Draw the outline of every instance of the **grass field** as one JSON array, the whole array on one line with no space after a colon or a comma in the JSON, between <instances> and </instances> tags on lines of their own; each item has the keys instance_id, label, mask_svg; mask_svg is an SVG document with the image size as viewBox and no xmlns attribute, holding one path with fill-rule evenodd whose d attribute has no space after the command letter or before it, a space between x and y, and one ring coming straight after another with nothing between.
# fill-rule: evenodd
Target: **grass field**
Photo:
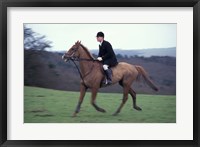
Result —
<instances>
[{"instance_id":1,"label":"grass field","mask_svg":"<svg viewBox=\"0 0 200 147\"><path fill-rule=\"evenodd\" d=\"M130 95L126 104L123 108L121 112L118 116L111 116L116 110L121 102L122 94L98 93L97 99L97 103L100 107L104 108L107 112L105 113L101 113L97 111L91 106L90 101L90 93L88 92L85 97L84 101L82 105L81 110L77 117L73 118L72 115L78 102L79 92L60 91L42 88L24 86L24 123L176 123L176 96L149 95L137 94L137 102L138 106L142 108L142 111L137 111L132 108L132 100Z\"/></svg>"}]
</instances>

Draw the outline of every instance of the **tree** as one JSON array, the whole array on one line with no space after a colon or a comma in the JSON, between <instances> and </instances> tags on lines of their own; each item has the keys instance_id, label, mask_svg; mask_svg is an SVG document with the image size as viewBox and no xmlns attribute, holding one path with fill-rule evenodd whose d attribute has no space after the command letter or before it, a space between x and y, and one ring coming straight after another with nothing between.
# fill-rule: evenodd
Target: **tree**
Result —
<instances>
[{"instance_id":1,"label":"tree","mask_svg":"<svg viewBox=\"0 0 200 147\"><path fill-rule=\"evenodd\" d=\"M47 40L46 41L46 37L45 35L41 35L37 33L35 33L32 29L25 26L24 27L24 49L29 50L27 49L40 50L46 50L44 49L53 47L51 45L52 42Z\"/></svg>"},{"instance_id":2,"label":"tree","mask_svg":"<svg viewBox=\"0 0 200 147\"><path fill-rule=\"evenodd\" d=\"M118 54L116 55L117 59L122 59L124 57L120 54Z\"/></svg>"}]
</instances>

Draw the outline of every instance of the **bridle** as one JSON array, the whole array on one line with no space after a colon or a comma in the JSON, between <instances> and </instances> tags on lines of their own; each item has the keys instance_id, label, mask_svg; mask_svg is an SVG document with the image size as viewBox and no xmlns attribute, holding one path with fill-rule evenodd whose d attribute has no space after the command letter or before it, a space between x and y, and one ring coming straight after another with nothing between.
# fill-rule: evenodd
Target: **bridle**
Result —
<instances>
[{"instance_id":1,"label":"bridle","mask_svg":"<svg viewBox=\"0 0 200 147\"><path fill-rule=\"evenodd\" d=\"M93 59L81 58L77 56L74 56L74 54L78 51L79 47L75 48L72 48L73 52L74 51L71 56L69 56L65 57L69 60L74 61L97 61L99 60ZM65 52L65 54L66 54L66 53Z\"/></svg>"},{"instance_id":2,"label":"bridle","mask_svg":"<svg viewBox=\"0 0 200 147\"><path fill-rule=\"evenodd\" d=\"M89 74L92 70L94 66L94 63L93 66L91 68L91 69L87 74L83 76L80 71L80 70L75 61L79 61L77 62L84 61L90 61L94 62L95 61L99 61L95 59L93 59L81 58L77 56L74 56L74 55L78 50L80 48L74 48L71 50L75 50L74 51L71 56L64 57L66 58L70 61L72 61L76 67L79 73L80 77L82 80L84 85L87 87L84 81L84 78L89 75Z\"/></svg>"}]
</instances>

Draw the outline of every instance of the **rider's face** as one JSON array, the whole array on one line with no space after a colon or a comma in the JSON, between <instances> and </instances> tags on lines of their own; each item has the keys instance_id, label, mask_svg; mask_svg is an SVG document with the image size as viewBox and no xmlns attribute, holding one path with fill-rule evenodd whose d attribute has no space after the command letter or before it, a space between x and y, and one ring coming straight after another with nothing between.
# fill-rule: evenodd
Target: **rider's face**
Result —
<instances>
[{"instance_id":1,"label":"rider's face","mask_svg":"<svg viewBox=\"0 0 200 147\"><path fill-rule=\"evenodd\" d=\"M104 38L102 37L97 37L97 41L100 42L102 42Z\"/></svg>"}]
</instances>

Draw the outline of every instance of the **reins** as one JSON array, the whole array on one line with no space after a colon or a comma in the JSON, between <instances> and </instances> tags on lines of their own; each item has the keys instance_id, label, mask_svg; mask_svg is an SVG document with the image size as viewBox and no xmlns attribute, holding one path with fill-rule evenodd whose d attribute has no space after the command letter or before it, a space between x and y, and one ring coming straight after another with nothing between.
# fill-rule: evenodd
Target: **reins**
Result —
<instances>
[{"instance_id":1,"label":"reins","mask_svg":"<svg viewBox=\"0 0 200 147\"><path fill-rule=\"evenodd\" d=\"M68 60L79 61L97 61L99 60L93 59L89 59L76 57L71 57L67 59L70 59Z\"/></svg>"},{"instance_id":2,"label":"reins","mask_svg":"<svg viewBox=\"0 0 200 147\"><path fill-rule=\"evenodd\" d=\"M90 71L83 77L83 76L80 71L80 70L75 61L90 61L94 62L95 61L99 61L95 59L90 59L80 58L76 57L75 59L75 57L71 57L71 58L68 59L71 60L74 64L77 69L81 79L82 79L84 85L87 87L84 81L84 77L86 77L91 71L94 65L92 66Z\"/></svg>"},{"instance_id":3,"label":"reins","mask_svg":"<svg viewBox=\"0 0 200 147\"><path fill-rule=\"evenodd\" d=\"M78 51L79 48L77 47L78 48L74 48L74 52L75 51L70 57L67 57L67 59L72 61L76 67L80 76L80 77L82 80L84 85L87 87L84 81L84 79L86 76L90 74L94 66L94 63L93 65L88 73L87 72L84 76L82 75L80 70L75 61L80 61L78 62L83 61L90 61L88 62L92 61L90 62L99 61L93 58L91 59L84 58L80 58L75 56L73 56L76 51Z\"/></svg>"}]
</instances>

